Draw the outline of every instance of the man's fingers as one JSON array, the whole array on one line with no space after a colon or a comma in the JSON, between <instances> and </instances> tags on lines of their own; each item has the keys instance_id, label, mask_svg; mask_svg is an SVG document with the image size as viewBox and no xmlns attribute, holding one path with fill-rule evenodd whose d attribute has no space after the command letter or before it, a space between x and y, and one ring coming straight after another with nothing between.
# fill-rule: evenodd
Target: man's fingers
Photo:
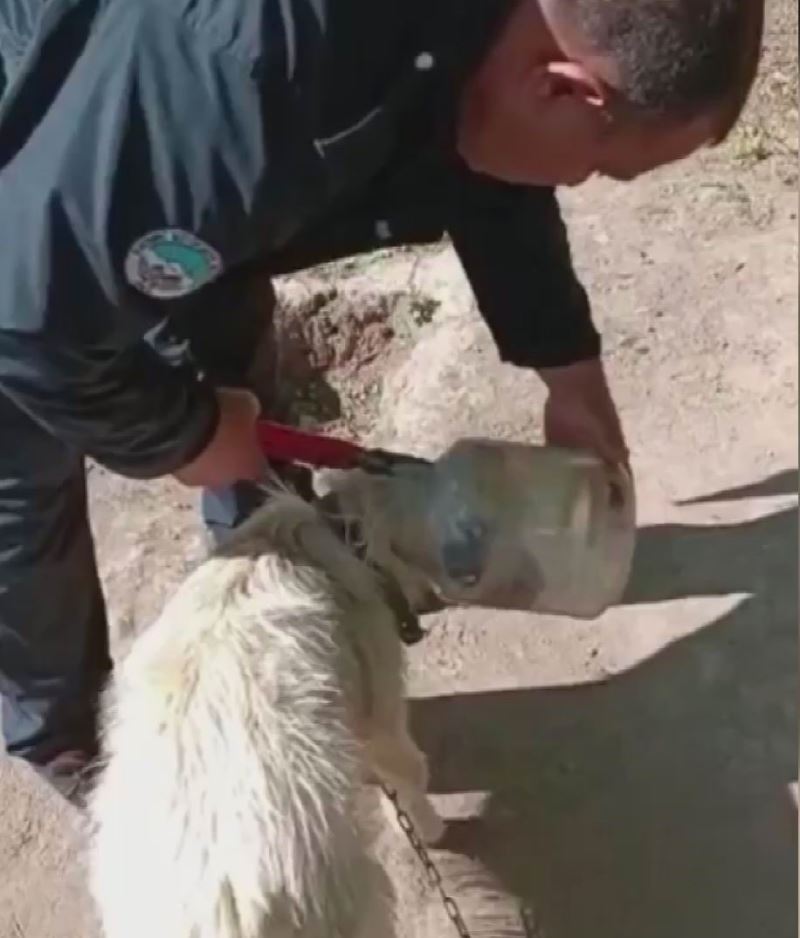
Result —
<instances>
[{"instance_id":1,"label":"man's fingers","mask_svg":"<svg viewBox=\"0 0 800 938\"><path fill-rule=\"evenodd\" d=\"M545 411L545 439L548 444L568 448L585 450L594 453L610 465L627 465L629 461L629 452L616 414L605 409L598 412L585 400L571 400L563 402L550 398L547 403Z\"/></svg>"},{"instance_id":2,"label":"man's fingers","mask_svg":"<svg viewBox=\"0 0 800 938\"><path fill-rule=\"evenodd\" d=\"M221 387L217 389L217 394L220 399L223 406L228 405L240 410L245 418L251 418L254 423L261 413L261 405L258 398L254 393L247 389Z\"/></svg>"},{"instance_id":3,"label":"man's fingers","mask_svg":"<svg viewBox=\"0 0 800 938\"><path fill-rule=\"evenodd\" d=\"M221 388L216 391L219 404L220 415L215 435L202 453L175 474L177 479L187 485L215 487L246 479L259 479L266 463L258 442L255 423L260 413L260 405L257 397L247 390Z\"/></svg>"}]
</instances>

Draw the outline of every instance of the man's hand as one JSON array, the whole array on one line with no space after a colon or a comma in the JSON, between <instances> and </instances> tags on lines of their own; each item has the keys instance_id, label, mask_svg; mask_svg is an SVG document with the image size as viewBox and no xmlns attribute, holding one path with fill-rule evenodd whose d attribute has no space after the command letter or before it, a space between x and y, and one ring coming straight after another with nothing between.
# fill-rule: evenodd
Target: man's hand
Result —
<instances>
[{"instance_id":1,"label":"man's hand","mask_svg":"<svg viewBox=\"0 0 800 938\"><path fill-rule=\"evenodd\" d=\"M545 407L545 437L548 444L569 448L590 450L610 464L628 465L629 454L618 414L610 392L602 364L598 359L556 368L543 369L538 372L550 392Z\"/></svg>"},{"instance_id":2,"label":"man's hand","mask_svg":"<svg viewBox=\"0 0 800 938\"><path fill-rule=\"evenodd\" d=\"M245 390L220 388L216 390L219 406L219 422L213 438L204 450L191 462L175 473L176 479L188 486L220 487L240 480L260 478L265 465L265 460L257 442L256 431L256 422L260 412L259 402L253 394Z\"/></svg>"}]
</instances>

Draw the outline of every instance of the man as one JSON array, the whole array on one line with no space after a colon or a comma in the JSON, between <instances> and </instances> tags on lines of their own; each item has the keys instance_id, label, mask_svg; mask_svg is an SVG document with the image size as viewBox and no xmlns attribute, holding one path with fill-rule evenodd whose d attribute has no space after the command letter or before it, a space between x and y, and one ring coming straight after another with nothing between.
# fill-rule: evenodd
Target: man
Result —
<instances>
[{"instance_id":1,"label":"man","mask_svg":"<svg viewBox=\"0 0 800 938\"><path fill-rule=\"evenodd\" d=\"M551 442L589 447L611 462L627 459L625 442L600 363L600 341L575 274L552 186L578 184L596 172L625 180L722 139L735 121L754 77L760 41L763 0L132 0L0 0L0 40L6 84L0 108L0 686L6 747L56 778L79 767L94 752L96 696L110 669L104 608L86 515L84 457L91 457L122 474L143 479L172 474L187 485L207 488L206 518L218 527L235 524L253 505L246 483L264 469L252 432L259 405L274 407L268 358L256 361L255 348L269 348L271 275L369 249L451 237L504 360L537 370L549 389L544 426Z\"/></svg>"}]
</instances>

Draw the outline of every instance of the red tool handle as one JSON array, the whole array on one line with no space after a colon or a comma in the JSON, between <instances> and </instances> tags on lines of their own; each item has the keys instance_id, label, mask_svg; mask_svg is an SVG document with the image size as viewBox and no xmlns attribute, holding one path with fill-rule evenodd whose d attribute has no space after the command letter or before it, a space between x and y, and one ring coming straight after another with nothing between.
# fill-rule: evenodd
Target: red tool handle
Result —
<instances>
[{"instance_id":1,"label":"red tool handle","mask_svg":"<svg viewBox=\"0 0 800 938\"><path fill-rule=\"evenodd\" d=\"M351 442L307 432L261 419L257 424L257 432L259 443L267 459L276 462L297 462L317 468L350 469L359 467L367 453L363 448Z\"/></svg>"}]
</instances>

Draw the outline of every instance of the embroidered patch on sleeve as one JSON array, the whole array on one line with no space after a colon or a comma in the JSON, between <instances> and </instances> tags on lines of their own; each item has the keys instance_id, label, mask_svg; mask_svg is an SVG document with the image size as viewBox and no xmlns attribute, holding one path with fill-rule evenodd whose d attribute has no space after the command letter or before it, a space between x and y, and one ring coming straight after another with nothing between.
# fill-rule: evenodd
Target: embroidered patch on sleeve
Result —
<instances>
[{"instance_id":1,"label":"embroidered patch on sleeve","mask_svg":"<svg viewBox=\"0 0 800 938\"><path fill-rule=\"evenodd\" d=\"M206 243L191 233L178 229L164 229L151 232L140 238L131 246L125 261L125 275L129 283L145 295L158 299L178 298L190 294L215 278L222 270L222 260L219 253Z\"/></svg>"}]
</instances>

